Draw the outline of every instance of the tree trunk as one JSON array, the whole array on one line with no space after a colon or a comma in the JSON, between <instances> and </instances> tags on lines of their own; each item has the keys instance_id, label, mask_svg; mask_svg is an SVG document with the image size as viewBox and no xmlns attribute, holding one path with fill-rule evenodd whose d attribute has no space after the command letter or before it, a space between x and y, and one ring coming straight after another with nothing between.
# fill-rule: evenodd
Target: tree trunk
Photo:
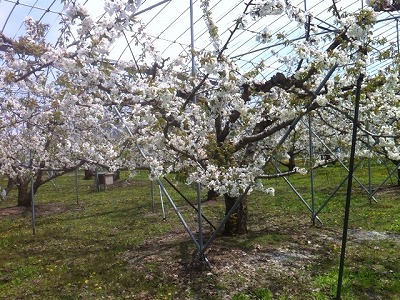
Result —
<instances>
[{"instance_id":1,"label":"tree trunk","mask_svg":"<svg viewBox=\"0 0 400 300\"><path fill-rule=\"evenodd\" d=\"M20 181L18 185L18 199L17 206L28 207L30 207L32 203L32 197L30 188L29 181Z\"/></svg>"},{"instance_id":2,"label":"tree trunk","mask_svg":"<svg viewBox=\"0 0 400 300\"><path fill-rule=\"evenodd\" d=\"M207 198L206 201L213 200L217 200L218 194L216 191L212 190L208 190L207 194Z\"/></svg>"},{"instance_id":3,"label":"tree trunk","mask_svg":"<svg viewBox=\"0 0 400 300\"><path fill-rule=\"evenodd\" d=\"M91 180L95 174L95 171L90 169L85 169L84 172L84 180Z\"/></svg>"},{"instance_id":4,"label":"tree trunk","mask_svg":"<svg viewBox=\"0 0 400 300\"><path fill-rule=\"evenodd\" d=\"M400 161L395 160L391 160L392 163L396 166L397 170L397 186L400 186Z\"/></svg>"},{"instance_id":5,"label":"tree trunk","mask_svg":"<svg viewBox=\"0 0 400 300\"><path fill-rule=\"evenodd\" d=\"M239 204L237 208L231 215L225 225L224 232L225 235L239 235L247 233L247 218L248 216L246 196ZM230 210L233 206L236 201L237 201L238 197L231 197L227 195L224 195L225 200L226 216Z\"/></svg>"},{"instance_id":6,"label":"tree trunk","mask_svg":"<svg viewBox=\"0 0 400 300\"><path fill-rule=\"evenodd\" d=\"M400 166L397 171L397 185L400 186Z\"/></svg>"},{"instance_id":7,"label":"tree trunk","mask_svg":"<svg viewBox=\"0 0 400 300\"><path fill-rule=\"evenodd\" d=\"M121 171L120 170L116 170L114 173L114 178L113 176L114 181L120 180L120 175Z\"/></svg>"},{"instance_id":8,"label":"tree trunk","mask_svg":"<svg viewBox=\"0 0 400 300\"><path fill-rule=\"evenodd\" d=\"M18 193L18 199L17 206L30 207L32 204L32 188L31 184L33 184L33 195L35 195L39 188L43 183L42 179L43 173L43 171L38 171L36 175L36 177L33 183L32 183L30 178L21 178L21 177L17 179Z\"/></svg>"},{"instance_id":9,"label":"tree trunk","mask_svg":"<svg viewBox=\"0 0 400 300\"><path fill-rule=\"evenodd\" d=\"M293 151L289 151L288 153L289 157L288 164L288 171L293 171L296 165L295 164L295 155Z\"/></svg>"}]
</instances>

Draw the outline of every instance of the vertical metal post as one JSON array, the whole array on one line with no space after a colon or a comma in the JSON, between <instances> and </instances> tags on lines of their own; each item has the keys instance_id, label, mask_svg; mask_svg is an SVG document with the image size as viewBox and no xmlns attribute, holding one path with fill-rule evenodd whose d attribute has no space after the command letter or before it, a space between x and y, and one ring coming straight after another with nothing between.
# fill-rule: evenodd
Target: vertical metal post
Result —
<instances>
[{"instance_id":1,"label":"vertical metal post","mask_svg":"<svg viewBox=\"0 0 400 300\"><path fill-rule=\"evenodd\" d=\"M177 207L169 194L162 183L160 179L156 179L159 186L164 194L167 198L175 212L187 232L198 250L200 249L197 241L193 234L193 233L186 222L184 218Z\"/></svg>"},{"instance_id":2,"label":"vertical metal post","mask_svg":"<svg viewBox=\"0 0 400 300\"><path fill-rule=\"evenodd\" d=\"M97 167L95 173L96 182L96 186L97 192L100 192L100 186L98 172Z\"/></svg>"},{"instance_id":3,"label":"vertical metal post","mask_svg":"<svg viewBox=\"0 0 400 300\"><path fill-rule=\"evenodd\" d=\"M78 180L78 169L75 169L75 186L76 200L76 204L79 204L79 195Z\"/></svg>"},{"instance_id":4,"label":"vertical metal post","mask_svg":"<svg viewBox=\"0 0 400 300\"><path fill-rule=\"evenodd\" d=\"M153 180L149 181L151 182L151 191L150 189L151 194L152 208L153 213L155 210L155 206L154 191L154 184Z\"/></svg>"},{"instance_id":5,"label":"vertical metal post","mask_svg":"<svg viewBox=\"0 0 400 300\"><path fill-rule=\"evenodd\" d=\"M203 233L202 218L202 214L201 207L202 209L201 196L201 185L198 181L197 186L197 210L198 216L197 214L198 222L198 235L199 253L201 256L197 258L200 260L204 260L203 245Z\"/></svg>"},{"instance_id":6,"label":"vertical metal post","mask_svg":"<svg viewBox=\"0 0 400 300\"><path fill-rule=\"evenodd\" d=\"M198 259L201 261L207 261L204 254L203 237L202 213L201 208L201 185L198 181L197 186L197 197L198 231ZM193 0L189 0L190 2L190 24L191 46L191 74L193 77L193 81L196 74L195 58L194 47L194 17ZM193 101L196 102L196 95L194 95Z\"/></svg>"},{"instance_id":7,"label":"vertical metal post","mask_svg":"<svg viewBox=\"0 0 400 300\"><path fill-rule=\"evenodd\" d=\"M372 203L372 199L370 196L372 193L372 186L371 169L371 159L369 155L368 158L367 162L368 166L368 196L370 204ZM367 141L368 149L370 149L370 135L367 135ZM366 127L367 125L367 130L369 130L369 123L367 120Z\"/></svg>"},{"instance_id":8,"label":"vertical metal post","mask_svg":"<svg viewBox=\"0 0 400 300\"><path fill-rule=\"evenodd\" d=\"M192 54L191 59L191 65L192 69L191 71L191 75L194 76L196 75L195 59L194 48L194 25L193 4L193 0L190 0L190 25L191 43L191 50Z\"/></svg>"},{"instance_id":9,"label":"vertical metal post","mask_svg":"<svg viewBox=\"0 0 400 300\"><path fill-rule=\"evenodd\" d=\"M159 186L163 193L167 198L167 199L171 205L184 227L187 232L195 245L197 249L199 249L199 245L197 241L189 227L186 222L173 200L159 178L155 178ZM129 127L125 123L118 109L114 106L113 108L119 117L122 122L125 126L125 128L131 137L133 137L133 134ZM141 149L137 144L136 147L141 155L142 157L146 159L146 155L142 149ZM203 246L203 250L201 254L205 251ZM106 96L110 97L108 94Z\"/></svg>"},{"instance_id":10,"label":"vertical metal post","mask_svg":"<svg viewBox=\"0 0 400 300\"><path fill-rule=\"evenodd\" d=\"M315 225L315 202L314 183L314 172L313 168L314 162L314 155L313 142L312 135L313 137L312 130L312 116L310 115L308 116L309 138L309 149L310 169L310 184L311 202L311 206L312 224Z\"/></svg>"},{"instance_id":11,"label":"vertical metal post","mask_svg":"<svg viewBox=\"0 0 400 300\"><path fill-rule=\"evenodd\" d=\"M34 191L34 178L35 177L31 176L31 201L32 219L32 227L33 235L35 235L36 231L35 211Z\"/></svg>"},{"instance_id":12,"label":"vertical metal post","mask_svg":"<svg viewBox=\"0 0 400 300\"><path fill-rule=\"evenodd\" d=\"M396 24L397 40L397 50L399 54L400 52L400 44L399 29L399 21L400 20L396 19Z\"/></svg>"},{"instance_id":13,"label":"vertical metal post","mask_svg":"<svg viewBox=\"0 0 400 300\"><path fill-rule=\"evenodd\" d=\"M340 262L338 276L337 287L336 300L341 300L341 293L345 258L347 238L349 219L352 188L353 175L354 171L355 153L357 137L357 129L359 114L359 110L361 94L361 86L364 76L363 74L360 74L357 80L355 106L353 123L352 140L350 156L349 165L348 185L347 188L346 200L344 220L343 229L341 251Z\"/></svg>"},{"instance_id":14,"label":"vertical metal post","mask_svg":"<svg viewBox=\"0 0 400 300\"><path fill-rule=\"evenodd\" d=\"M315 210L315 203L314 182L314 172L313 168L314 162L313 136L312 129L312 118L311 114L309 114L308 119L308 126L309 144L309 148L310 170L310 183L311 205L311 216L312 224L315 225L315 217L316 219ZM306 39L308 42L309 38L310 26L311 21L311 17L309 17L305 27L306 31ZM304 10L307 11L307 0L304 0Z\"/></svg>"}]
</instances>

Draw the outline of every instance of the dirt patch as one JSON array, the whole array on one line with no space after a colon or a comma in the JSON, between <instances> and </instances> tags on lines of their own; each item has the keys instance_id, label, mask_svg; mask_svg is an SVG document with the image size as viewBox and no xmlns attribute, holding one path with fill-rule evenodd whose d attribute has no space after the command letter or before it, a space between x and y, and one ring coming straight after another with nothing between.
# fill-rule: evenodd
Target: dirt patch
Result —
<instances>
[{"instance_id":1,"label":"dirt patch","mask_svg":"<svg viewBox=\"0 0 400 300\"><path fill-rule=\"evenodd\" d=\"M0 209L0 217L14 217L24 214L22 213L30 212L30 208L21 207L17 207L17 206L15 207L9 207Z\"/></svg>"},{"instance_id":2,"label":"dirt patch","mask_svg":"<svg viewBox=\"0 0 400 300\"><path fill-rule=\"evenodd\" d=\"M308 295L301 294L308 290L312 296L311 277L316 275L315 270L328 261L336 261L340 255L341 231L335 231L322 227L311 227L306 222L284 228L272 225L267 229L250 232L246 237L240 237L241 242L229 237L218 237L205 253L210 265L204 262L197 261L195 247L186 232L178 230L160 237L149 239L139 247L123 254L123 259L127 262L129 267L144 273L146 280L172 283L179 288L180 292L174 295L174 299L232 299L233 295L242 292L247 293L261 287L267 287L274 295L274 299L283 294L298 295L298 299L308 299ZM373 231L351 230L348 238L358 243L362 243L367 240L388 239L399 241L399 236ZM263 240L268 235L272 236L271 243L256 243L259 239ZM274 242L273 238L279 238L284 235L285 242ZM153 295L141 295L143 299L152 299Z\"/></svg>"},{"instance_id":3,"label":"dirt patch","mask_svg":"<svg viewBox=\"0 0 400 300\"><path fill-rule=\"evenodd\" d=\"M392 240L395 242L400 243L400 235L393 233L382 232L374 231L369 231L358 229L350 229L349 232L349 237L354 240L357 241L371 241L388 240Z\"/></svg>"},{"instance_id":4,"label":"dirt patch","mask_svg":"<svg viewBox=\"0 0 400 300\"><path fill-rule=\"evenodd\" d=\"M35 215L38 217L45 216L58 213L62 213L71 210L78 210L82 208L78 205L74 204L75 205L68 205L57 203L50 203L44 204L35 205ZM4 218L7 217L17 217L22 215L31 214L32 212L31 207L23 207L16 206L12 207L0 208L0 217Z\"/></svg>"},{"instance_id":5,"label":"dirt patch","mask_svg":"<svg viewBox=\"0 0 400 300\"><path fill-rule=\"evenodd\" d=\"M319 231L322 235L314 235L314 229L308 237L304 236L304 229L300 226L298 231L293 233L284 247L279 243L268 245L262 245L251 242L245 246L234 245L236 238L220 237L214 241L205 254L210 263L196 261L196 254L195 247L185 232L176 232L148 240L140 247L124 254L123 259L128 262L129 266L145 274L145 279L153 281L158 278L160 282L169 282L179 287L180 291L173 299L232 299L234 294L242 291L251 290L261 286L267 286L277 295L282 292L293 292L287 289L295 289L306 286L309 279L305 268L315 263L323 255L327 255L339 248L331 246L339 243L333 232L328 235L327 231L317 227L315 232ZM276 234L276 232L259 231L250 233L245 239L254 240L266 234ZM143 299L152 299L151 295L142 295ZM286 286L286 291L281 290L283 280ZM288 281L293 281L293 285L287 285ZM189 289L191 294L187 294Z\"/></svg>"},{"instance_id":6,"label":"dirt patch","mask_svg":"<svg viewBox=\"0 0 400 300\"><path fill-rule=\"evenodd\" d=\"M392 185L388 186L382 187L380 189L376 191L378 193L376 194L387 195L391 195L396 196L400 195L400 186L398 185Z\"/></svg>"}]
</instances>

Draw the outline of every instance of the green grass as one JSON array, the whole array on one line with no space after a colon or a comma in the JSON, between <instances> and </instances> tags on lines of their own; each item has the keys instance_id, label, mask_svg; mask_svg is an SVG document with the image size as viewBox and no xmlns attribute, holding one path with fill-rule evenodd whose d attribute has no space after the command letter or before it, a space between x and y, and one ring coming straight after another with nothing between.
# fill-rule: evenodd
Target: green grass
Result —
<instances>
[{"instance_id":1,"label":"green grass","mask_svg":"<svg viewBox=\"0 0 400 300\"><path fill-rule=\"evenodd\" d=\"M0 204L0 299L218 299L230 294L232 299L330 299L336 291L337 274L340 251L340 239L345 197L345 186L336 193L319 215L324 225L311 226L309 211L281 178L264 182L276 189L276 197L255 193L249 197L249 234L235 238L219 237L208 254L212 264L220 269L211 272L206 268L190 264L195 247L184 233L179 220L164 197L167 219L162 221L160 200L156 189L155 211L152 210L150 184L145 173L141 173L132 180L124 172L122 182L129 179L130 185L109 188L99 193L95 191L93 181L85 181L79 176L79 198L77 203L73 173L40 188L35 198L36 208L36 234L32 235L32 220L30 210L4 214L16 204L15 193ZM350 221L351 229L393 233L399 239L359 240L349 234L342 299L400 299L400 190L386 188L376 194L377 203L369 200L367 194L358 184L354 184ZM317 170L315 176L315 207L319 208L346 174L338 165ZM284 269L279 274L267 266L273 262L273 254L286 249L312 254L313 259L297 268ZM235 256L228 258L236 249L250 256L256 249L262 254L264 268L256 268L251 281L247 280L245 270L251 270L251 263L235 265ZM203 213L215 226L224 215L223 201L203 204ZM196 212L170 188L168 189L191 228L196 225ZM308 176L295 175L290 179L311 206ZM373 186L377 186L388 174L383 165L373 165ZM229 271L219 273L226 263L244 269L243 277ZM368 169L360 167L356 172L357 179L368 185ZM180 183L179 187L193 203L197 192ZM296 264L299 258L289 256L285 263ZM209 234L209 225L205 224L205 236ZM324 238L331 235L336 239ZM218 260L226 256L226 261Z\"/></svg>"}]
</instances>

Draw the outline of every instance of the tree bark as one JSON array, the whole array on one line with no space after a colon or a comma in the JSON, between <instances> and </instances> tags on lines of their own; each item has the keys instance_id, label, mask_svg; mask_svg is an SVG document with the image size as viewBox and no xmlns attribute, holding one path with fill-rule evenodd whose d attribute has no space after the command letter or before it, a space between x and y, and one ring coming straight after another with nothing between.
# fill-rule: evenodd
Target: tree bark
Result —
<instances>
[{"instance_id":1,"label":"tree bark","mask_svg":"<svg viewBox=\"0 0 400 300\"><path fill-rule=\"evenodd\" d=\"M288 152L289 157L288 164L288 171L293 171L296 165L295 162L295 157L294 150L293 152L292 150Z\"/></svg>"},{"instance_id":2,"label":"tree bark","mask_svg":"<svg viewBox=\"0 0 400 300\"><path fill-rule=\"evenodd\" d=\"M116 170L114 173L114 178L113 176L114 181L120 180L121 172L120 170Z\"/></svg>"},{"instance_id":3,"label":"tree bark","mask_svg":"<svg viewBox=\"0 0 400 300\"><path fill-rule=\"evenodd\" d=\"M391 160L392 163L396 166L397 170L397 186L400 186L400 165L399 167L400 161L395 160ZM385 155L387 155L386 152Z\"/></svg>"},{"instance_id":4,"label":"tree bark","mask_svg":"<svg viewBox=\"0 0 400 300\"><path fill-rule=\"evenodd\" d=\"M397 185L400 186L400 168L398 168L397 173Z\"/></svg>"},{"instance_id":5,"label":"tree bark","mask_svg":"<svg viewBox=\"0 0 400 300\"><path fill-rule=\"evenodd\" d=\"M216 191L212 190L208 190L207 194L207 198L206 201L215 200L217 200L218 194Z\"/></svg>"},{"instance_id":6,"label":"tree bark","mask_svg":"<svg viewBox=\"0 0 400 300\"><path fill-rule=\"evenodd\" d=\"M91 180L95 174L95 171L90 169L85 169L84 172L84 180Z\"/></svg>"},{"instance_id":7,"label":"tree bark","mask_svg":"<svg viewBox=\"0 0 400 300\"><path fill-rule=\"evenodd\" d=\"M230 216L225 225L224 230L224 235L229 235L229 236L245 234L248 232L247 227L248 210L247 209L247 197L244 197L234 212ZM228 195L224 195L225 200L225 204L226 210L225 215L227 215L230 210L238 199L238 197L231 197Z\"/></svg>"},{"instance_id":8,"label":"tree bark","mask_svg":"<svg viewBox=\"0 0 400 300\"><path fill-rule=\"evenodd\" d=\"M17 206L30 207L32 204L32 196L36 194L40 186L44 183L42 179L43 177L44 171L40 170L36 173L36 177L33 183L30 177L21 177L17 178L18 193L18 197ZM33 195L32 194L32 188L31 184L33 184Z\"/></svg>"},{"instance_id":9,"label":"tree bark","mask_svg":"<svg viewBox=\"0 0 400 300\"><path fill-rule=\"evenodd\" d=\"M29 187L29 180L27 181L23 181L21 180L18 184L18 197L17 206L26 207L30 207L32 203L32 198L31 191Z\"/></svg>"}]
</instances>

